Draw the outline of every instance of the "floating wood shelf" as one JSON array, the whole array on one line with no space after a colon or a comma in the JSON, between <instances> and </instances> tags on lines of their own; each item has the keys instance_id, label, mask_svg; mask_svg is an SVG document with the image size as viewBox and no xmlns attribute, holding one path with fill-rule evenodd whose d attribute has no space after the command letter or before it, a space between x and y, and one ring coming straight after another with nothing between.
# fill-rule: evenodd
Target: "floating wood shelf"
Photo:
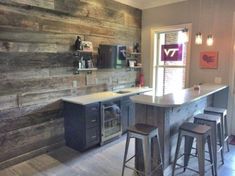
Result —
<instances>
[{"instance_id":1,"label":"floating wood shelf","mask_svg":"<svg viewBox=\"0 0 235 176\"><path fill-rule=\"evenodd\" d=\"M95 51L91 50L93 51L81 50L77 50L74 52L87 53L93 53Z\"/></svg>"},{"instance_id":2,"label":"floating wood shelf","mask_svg":"<svg viewBox=\"0 0 235 176\"><path fill-rule=\"evenodd\" d=\"M136 66L132 67L128 67L126 68L130 71L133 70L137 70L142 68L142 66Z\"/></svg>"},{"instance_id":3,"label":"floating wood shelf","mask_svg":"<svg viewBox=\"0 0 235 176\"><path fill-rule=\"evenodd\" d=\"M79 71L93 71L98 69L96 68L84 68L80 69L76 69Z\"/></svg>"},{"instance_id":4,"label":"floating wood shelf","mask_svg":"<svg viewBox=\"0 0 235 176\"><path fill-rule=\"evenodd\" d=\"M133 52L129 54L133 55L141 55L143 53L135 52Z\"/></svg>"},{"instance_id":5,"label":"floating wood shelf","mask_svg":"<svg viewBox=\"0 0 235 176\"><path fill-rule=\"evenodd\" d=\"M136 66L132 67L128 67L131 68L135 68L133 69L142 68L142 66L141 66Z\"/></svg>"},{"instance_id":6,"label":"floating wood shelf","mask_svg":"<svg viewBox=\"0 0 235 176\"><path fill-rule=\"evenodd\" d=\"M81 50L77 50L73 52L73 55L76 56L84 55L88 54L92 54L95 52L93 51L87 51Z\"/></svg>"},{"instance_id":7,"label":"floating wood shelf","mask_svg":"<svg viewBox=\"0 0 235 176\"><path fill-rule=\"evenodd\" d=\"M82 68L80 69L76 69L74 72L74 74L78 74L82 71L83 72L87 72L89 74L93 73L91 72L94 71L99 70L96 68Z\"/></svg>"}]
</instances>

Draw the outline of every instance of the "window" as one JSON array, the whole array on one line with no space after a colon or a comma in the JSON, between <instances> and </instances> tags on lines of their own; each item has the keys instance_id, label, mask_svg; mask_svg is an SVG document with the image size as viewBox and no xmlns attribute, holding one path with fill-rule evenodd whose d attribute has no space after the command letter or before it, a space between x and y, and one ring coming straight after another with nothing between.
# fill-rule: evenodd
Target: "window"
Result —
<instances>
[{"instance_id":1,"label":"window","mask_svg":"<svg viewBox=\"0 0 235 176\"><path fill-rule=\"evenodd\" d=\"M179 29L172 30L172 29L165 32L161 31L157 32L154 33L154 57L155 61L153 75L156 92L156 95L159 96L177 91L178 90L185 88L187 84L187 77L188 79L187 71L189 52L189 48L188 46L190 42L185 43L181 42L182 36L182 29L177 28ZM177 52L180 50L182 54L178 58L178 60L173 60L165 59L163 55L163 52L168 55L172 55L174 54L174 50L165 49L162 47L166 47L168 46L179 46L181 47L177 48Z\"/></svg>"}]
</instances>

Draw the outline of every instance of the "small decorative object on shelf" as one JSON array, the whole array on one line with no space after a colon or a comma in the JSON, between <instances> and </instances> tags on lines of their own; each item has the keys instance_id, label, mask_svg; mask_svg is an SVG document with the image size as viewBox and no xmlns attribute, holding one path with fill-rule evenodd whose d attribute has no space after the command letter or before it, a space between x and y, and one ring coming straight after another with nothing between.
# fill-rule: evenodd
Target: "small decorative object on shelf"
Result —
<instances>
[{"instance_id":1,"label":"small decorative object on shelf","mask_svg":"<svg viewBox=\"0 0 235 176\"><path fill-rule=\"evenodd\" d=\"M135 67L136 61L134 60L129 60L129 67Z\"/></svg>"},{"instance_id":2,"label":"small decorative object on shelf","mask_svg":"<svg viewBox=\"0 0 235 176\"><path fill-rule=\"evenodd\" d=\"M140 46L138 42L134 44L133 49L134 54L135 53L139 53L140 51Z\"/></svg>"},{"instance_id":3,"label":"small decorative object on shelf","mask_svg":"<svg viewBox=\"0 0 235 176\"><path fill-rule=\"evenodd\" d=\"M75 50L73 54L75 59L74 62L74 74L78 74L81 72L79 71L84 71L88 73L88 74L95 70L97 70L97 68L94 68L93 59L93 49L92 42L86 41L81 41L81 40L80 36L77 36L77 39L75 43L75 47L76 51Z\"/></svg>"},{"instance_id":4,"label":"small decorative object on shelf","mask_svg":"<svg viewBox=\"0 0 235 176\"><path fill-rule=\"evenodd\" d=\"M93 51L93 47L92 42L88 41L82 41L82 50L85 51L92 52Z\"/></svg>"},{"instance_id":5,"label":"small decorative object on shelf","mask_svg":"<svg viewBox=\"0 0 235 176\"><path fill-rule=\"evenodd\" d=\"M77 38L75 42L75 49L78 50L82 50L82 41L80 36L77 36Z\"/></svg>"},{"instance_id":6,"label":"small decorative object on shelf","mask_svg":"<svg viewBox=\"0 0 235 176\"><path fill-rule=\"evenodd\" d=\"M199 85L194 85L193 88L195 91L200 91L200 85L198 84Z\"/></svg>"},{"instance_id":7,"label":"small decorative object on shelf","mask_svg":"<svg viewBox=\"0 0 235 176\"><path fill-rule=\"evenodd\" d=\"M141 56L140 47L139 43L135 43L133 46L132 48L132 46L128 47L128 60L127 65L129 69L130 70L134 70L141 69L142 67L141 60Z\"/></svg>"},{"instance_id":8,"label":"small decorative object on shelf","mask_svg":"<svg viewBox=\"0 0 235 176\"><path fill-rule=\"evenodd\" d=\"M97 70L97 68L94 68L94 66L92 58L91 53L90 54L86 53L89 55L82 55L84 56L78 55L77 54L77 58L74 63L74 74L79 74L80 71L86 71L88 74L95 70Z\"/></svg>"}]
</instances>

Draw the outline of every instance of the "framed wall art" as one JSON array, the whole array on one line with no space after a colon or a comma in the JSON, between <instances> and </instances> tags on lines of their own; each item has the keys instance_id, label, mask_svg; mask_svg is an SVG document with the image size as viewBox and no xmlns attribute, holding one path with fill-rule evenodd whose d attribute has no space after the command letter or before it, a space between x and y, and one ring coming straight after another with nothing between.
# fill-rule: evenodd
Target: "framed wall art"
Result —
<instances>
[{"instance_id":1,"label":"framed wall art","mask_svg":"<svg viewBox=\"0 0 235 176\"><path fill-rule=\"evenodd\" d=\"M218 68L218 52L216 51L204 51L200 53L200 68L207 69L214 69Z\"/></svg>"}]
</instances>

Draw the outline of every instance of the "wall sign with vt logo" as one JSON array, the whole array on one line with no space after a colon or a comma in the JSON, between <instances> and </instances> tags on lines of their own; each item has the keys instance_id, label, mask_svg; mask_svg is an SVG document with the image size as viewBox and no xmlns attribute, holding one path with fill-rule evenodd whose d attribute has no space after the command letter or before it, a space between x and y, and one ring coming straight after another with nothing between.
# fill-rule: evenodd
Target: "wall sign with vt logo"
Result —
<instances>
[{"instance_id":1,"label":"wall sign with vt logo","mask_svg":"<svg viewBox=\"0 0 235 176\"><path fill-rule=\"evenodd\" d=\"M166 45L162 45L161 52L161 61L182 61L182 53L183 45L181 44L170 44Z\"/></svg>"}]
</instances>

